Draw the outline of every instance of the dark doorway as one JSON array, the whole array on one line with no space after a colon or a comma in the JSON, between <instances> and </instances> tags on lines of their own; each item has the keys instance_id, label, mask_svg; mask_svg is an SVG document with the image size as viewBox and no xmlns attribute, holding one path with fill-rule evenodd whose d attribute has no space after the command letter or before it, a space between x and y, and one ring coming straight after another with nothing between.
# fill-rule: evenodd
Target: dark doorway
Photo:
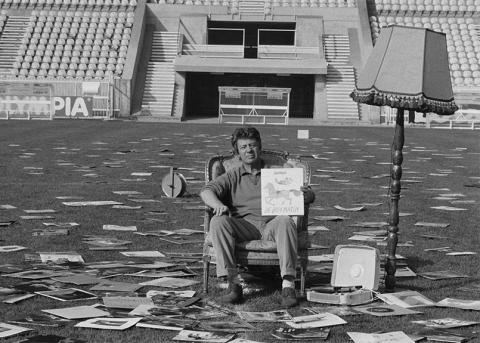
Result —
<instances>
[{"instance_id":1,"label":"dark doorway","mask_svg":"<svg viewBox=\"0 0 480 343\"><path fill-rule=\"evenodd\" d=\"M244 46L244 58L257 58L258 44L271 45L295 45L295 23L263 22L234 22L210 21L208 24L208 31L207 44L236 45L242 44L242 37Z\"/></svg>"},{"instance_id":2,"label":"dark doorway","mask_svg":"<svg viewBox=\"0 0 480 343\"><path fill-rule=\"evenodd\" d=\"M185 111L187 120L200 117L218 117L218 100L219 102L218 87L222 86L255 87L272 87L291 88L290 99L290 111L289 116L295 118L313 118L314 94L314 75L296 75L280 76L273 74L230 74L188 73L186 83L186 94Z\"/></svg>"}]
</instances>

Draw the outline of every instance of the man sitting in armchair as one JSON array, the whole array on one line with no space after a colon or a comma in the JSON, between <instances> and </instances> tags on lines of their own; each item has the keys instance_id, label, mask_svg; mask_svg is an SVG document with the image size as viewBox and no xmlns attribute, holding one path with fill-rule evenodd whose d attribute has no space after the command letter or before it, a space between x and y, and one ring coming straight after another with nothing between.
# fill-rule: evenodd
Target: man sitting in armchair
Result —
<instances>
[{"instance_id":1,"label":"man sitting in armchair","mask_svg":"<svg viewBox=\"0 0 480 343\"><path fill-rule=\"evenodd\" d=\"M217 277L228 280L228 292L218 300L224 303L239 303L243 298L243 292L238 275L237 265L235 259L235 246L236 242L255 240L267 240L276 242L282 281L282 306L291 307L298 305L294 282L296 274L297 256L297 229L291 217L283 215L279 216L261 216L261 182L260 174L262 168L268 168L261 156L262 147L260 133L253 127L237 128L231 137L231 141L234 151L242 162L240 166L229 170L206 185L202 190L200 195L205 204L211 208L214 215L210 223L210 233L212 242L216 255L216 263ZM304 194L305 203L310 203L314 201L315 196L310 187L304 186L300 189Z\"/></svg>"}]
</instances>

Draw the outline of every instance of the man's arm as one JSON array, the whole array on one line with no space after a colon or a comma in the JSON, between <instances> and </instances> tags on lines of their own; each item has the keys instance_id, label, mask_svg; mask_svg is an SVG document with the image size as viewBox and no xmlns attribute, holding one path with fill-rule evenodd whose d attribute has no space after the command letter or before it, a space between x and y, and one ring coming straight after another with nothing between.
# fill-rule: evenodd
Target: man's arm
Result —
<instances>
[{"instance_id":1,"label":"man's arm","mask_svg":"<svg viewBox=\"0 0 480 343\"><path fill-rule=\"evenodd\" d=\"M222 202L214 192L208 189L203 189L205 190L201 191L200 196L204 203L211 208L212 208L214 215L219 216L228 213L229 210L227 206L222 203Z\"/></svg>"}]
</instances>

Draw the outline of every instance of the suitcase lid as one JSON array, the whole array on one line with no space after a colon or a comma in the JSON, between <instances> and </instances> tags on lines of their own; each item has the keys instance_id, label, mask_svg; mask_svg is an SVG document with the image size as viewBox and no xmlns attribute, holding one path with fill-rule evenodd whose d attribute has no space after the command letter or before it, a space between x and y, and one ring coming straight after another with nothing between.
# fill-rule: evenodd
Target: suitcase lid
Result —
<instances>
[{"instance_id":1,"label":"suitcase lid","mask_svg":"<svg viewBox=\"0 0 480 343\"><path fill-rule=\"evenodd\" d=\"M365 289L374 290L378 289L380 269L380 261L379 252L377 248L364 245L338 245L335 250L331 281L332 287L361 287Z\"/></svg>"}]
</instances>

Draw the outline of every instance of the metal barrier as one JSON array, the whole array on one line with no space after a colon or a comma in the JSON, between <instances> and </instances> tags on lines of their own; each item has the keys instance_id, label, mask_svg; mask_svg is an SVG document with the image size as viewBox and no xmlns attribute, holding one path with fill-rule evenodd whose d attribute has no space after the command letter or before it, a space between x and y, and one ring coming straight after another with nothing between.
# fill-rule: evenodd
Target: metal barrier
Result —
<instances>
[{"instance_id":1,"label":"metal barrier","mask_svg":"<svg viewBox=\"0 0 480 343\"><path fill-rule=\"evenodd\" d=\"M113 80L61 80L51 79L37 80L21 79L0 80L0 119L50 119L59 118L92 119L107 119L113 117ZM49 91L47 95L46 91L47 87Z\"/></svg>"},{"instance_id":2,"label":"metal barrier","mask_svg":"<svg viewBox=\"0 0 480 343\"><path fill-rule=\"evenodd\" d=\"M248 87L219 87L219 123L242 124L273 124L288 125L289 105L291 88Z\"/></svg>"}]
</instances>

